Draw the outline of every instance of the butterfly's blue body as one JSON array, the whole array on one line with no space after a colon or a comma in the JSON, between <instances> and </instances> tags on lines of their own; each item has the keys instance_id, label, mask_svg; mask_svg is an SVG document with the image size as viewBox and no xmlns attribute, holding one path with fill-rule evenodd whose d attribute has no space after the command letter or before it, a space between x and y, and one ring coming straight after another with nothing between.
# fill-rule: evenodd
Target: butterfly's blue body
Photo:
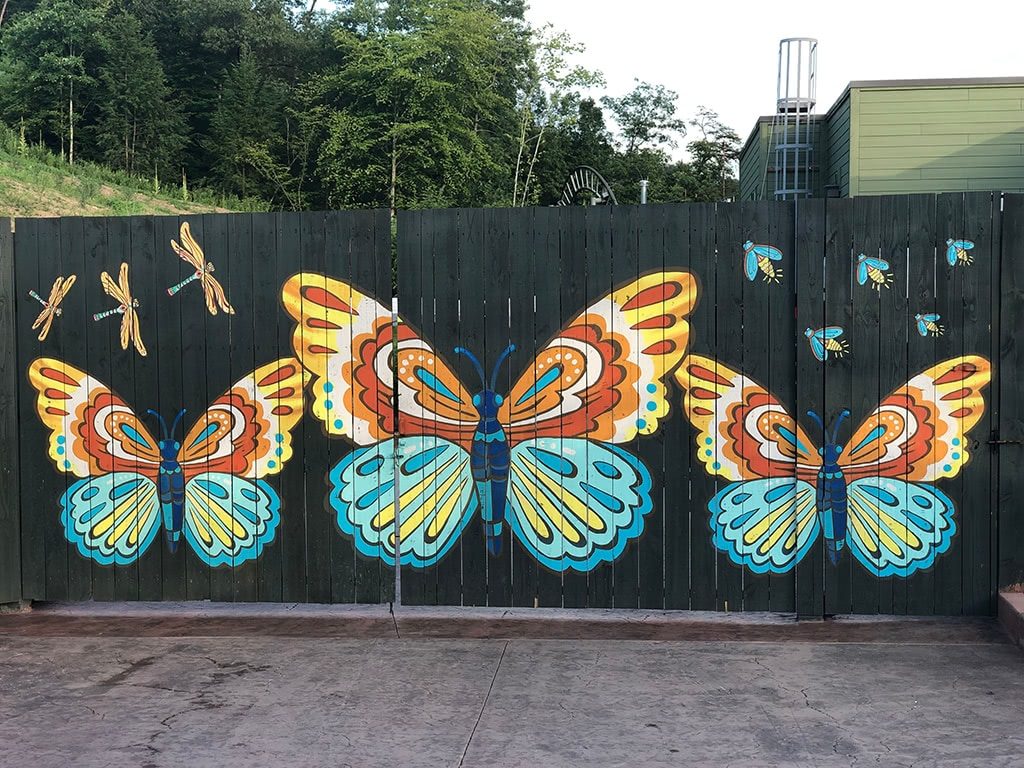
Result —
<instances>
[{"instance_id":1,"label":"butterfly's blue body","mask_svg":"<svg viewBox=\"0 0 1024 768\"><path fill-rule=\"evenodd\" d=\"M849 414L849 410L843 410L836 421L830 437L819 451L822 458L822 465L818 472L816 487L816 503L821 519L826 545L831 562L836 564L845 545L847 532L847 515L848 511L847 482L838 462L844 447L836 443L839 426ZM810 416L822 425L823 434L828 437L820 418L813 412L808 412Z\"/></svg>"},{"instance_id":2,"label":"butterfly's blue body","mask_svg":"<svg viewBox=\"0 0 1024 768\"><path fill-rule=\"evenodd\" d=\"M481 418L474 435L470 456L470 466L481 503L488 551L492 556L500 555L502 547L502 530L506 509L511 451L504 430L497 418L498 410L504 401L503 395L494 392L498 373L502 364L515 349L515 345L509 345L500 355L493 369L489 387L484 378L482 366L471 352L461 347L456 347L454 352L467 356L478 370L483 389L473 396L473 404Z\"/></svg>"},{"instance_id":3,"label":"butterfly's blue body","mask_svg":"<svg viewBox=\"0 0 1024 768\"><path fill-rule=\"evenodd\" d=\"M173 439L173 431L185 412L183 408L177 416L169 433L162 417L151 409L149 413L157 416L160 420L164 438L158 444L161 458L157 488L162 510L163 523L171 553L176 552L180 541L183 524L184 513L185 483L183 471L177 457L181 446L180 442Z\"/></svg>"}]
</instances>

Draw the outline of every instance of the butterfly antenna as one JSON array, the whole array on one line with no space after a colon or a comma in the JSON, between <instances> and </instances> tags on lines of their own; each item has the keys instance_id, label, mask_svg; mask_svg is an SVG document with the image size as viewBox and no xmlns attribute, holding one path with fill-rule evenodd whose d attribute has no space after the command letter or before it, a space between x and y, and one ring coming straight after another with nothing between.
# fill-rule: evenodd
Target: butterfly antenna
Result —
<instances>
[{"instance_id":1,"label":"butterfly antenna","mask_svg":"<svg viewBox=\"0 0 1024 768\"><path fill-rule=\"evenodd\" d=\"M169 439L166 422L165 421L161 414L152 409L148 409L146 413L153 415L159 420L164 439Z\"/></svg>"},{"instance_id":2,"label":"butterfly antenna","mask_svg":"<svg viewBox=\"0 0 1024 768\"><path fill-rule=\"evenodd\" d=\"M850 415L850 411L847 409L843 409L837 418L834 424L830 442L835 445L839 429L844 419Z\"/></svg>"},{"instance_id":3,"label":"butterfly antenna","mask_svg":"<svg viewBox=\"0 0 1024 768\"><path fill-rule=\"evenodd\" d=\"M814 420L814 421L821 429L823 438L827 437L827 431L825 426L821 418L817 413L812 410L807 411L807 415Z\"/></svg>"},{"instance_id":4,"label":"butterfly antenna","mask_svg":"<svg viewBox=\"0 0 1024 768\"><path fill-rule=\"evenodd\" d=\"M186 413L186 409L182 408L178 413L175 418L170 429L170 435L168 435L168 439L172 437L178 424Z\"/></svg>"},{"instance_id":5,"label":"butterfly antenna","mask_svg":"<svg viewBox=\"0 0 1024 768\"><path fill-rule=\"evenodd\" d=\"M493 369L491 378L490 387L491 391L496 391L497 377L501 366L504 362L516 349L515 344L509 344L500 355Z\"/></svg>"},{"instance_id":6,"label":"butterfly antenna","mask_svg":"<svg viewBox=\"0 0 1024 768\"><path fill-rule=\"evenodd\" d=\"M486 388L486 382L484 372L480 363L474 354L469 350L460 346L454 348L455 355L463 355L467 357L473 365L479 376L483 388Z\"/></svg>"}]
</instances>

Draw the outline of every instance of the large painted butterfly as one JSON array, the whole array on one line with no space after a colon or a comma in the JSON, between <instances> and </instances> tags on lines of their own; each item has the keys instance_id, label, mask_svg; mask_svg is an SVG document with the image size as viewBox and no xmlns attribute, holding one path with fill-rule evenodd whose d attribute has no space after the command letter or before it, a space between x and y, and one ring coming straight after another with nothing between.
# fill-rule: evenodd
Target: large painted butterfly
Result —
<instances>
[{"instance_id":1,"label":"large painted butterfly","mask_svg":"<svg viewBox=\"0 0 1024 768\"><path fill-rule=\"evenodd\" d=\"M479 508L491 554L500 553L505 521L518 541L537 561L556 571L585 571L616 558L643 529L645 515L651 511L651 477L643 463L619 446L639 436L654 433L669 410L663 378L680 362L689 336L687 317L697 301L697 284L688 272L656 272L613 290L566 325L541 351L507 394L497 391L498 371L515 349L512 345L499 354L489 379L472 351L456 347L455 354L467 356L481 380L476 394L462 384L448 363L404 321L399 323L394 343L389 310L345 282L308 272L293 276L283 287L284 308L298 323L293 336L293 349L313 375L313 412L330 434L348 437L361 447L344 457L329 473L330 501L340 528L364 555L415 567L430 567L449 551ZM400 536L395 539L395 482L400 496ZM398 420L395 424L396 382Z\"/></svg>"},{"instance_id":2,"label":"large painted butterfly","mask_svg":"<svg viewBox=\"0 0 1024 768\"><path fill-rule=\"evenodd\" d=\"M831 561L837 562L847 545L861 565L880 576L906 576L932 565L936 556L947 550L956 531L954 502L931 483L956 476L969 458L967 436L985 412L982 391L992 376L989 362L978 356L957 357L931 367L888 395L858 428L847 446L838 442L840 425L849 412L842 411L829 433L818 415L809 413L824 437L823 447L815 451L813 442L773 395L749 378L707 358L689 355L675 374L684 392L684 410L697 431L697 451L708 472L732 481L708 502L714 545L736 562L758 573L789 571L804 557L822 532Z\"/></svg>"},{"instance_id":3,"label":"large painted butterfly","mask_svg":"<svg viewBox=\"0 0 1024 768\"><path fill-rule=\"evenodd\" d=\"M170 429L157 413L163 436L157 441L127 404L97 379L60 360L41 358L32 362L27 375L38 393L36 406L39 417L49 430L49 456L59 469L82 478L69 487L60 500L66 536L84 557L105 565L134 563L147 549L163 524L171 552L176 551L182 535L199 557L211 566L234 565L258 557L267 543L273 540L280 517L278 495L262 478L279 472L292 453L290 433L303 413L303 389L308 377L296 359L285 359L263 366L242 379L214 401L180 442L173 435L185 411L179 411Z\"/></svg>"}]
</instances>

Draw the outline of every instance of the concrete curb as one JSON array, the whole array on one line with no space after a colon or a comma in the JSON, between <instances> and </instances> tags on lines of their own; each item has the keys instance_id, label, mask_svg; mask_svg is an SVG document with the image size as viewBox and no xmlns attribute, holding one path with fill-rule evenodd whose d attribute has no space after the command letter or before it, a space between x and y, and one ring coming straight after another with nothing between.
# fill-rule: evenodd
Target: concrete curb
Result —
<instances>
[{"instance_id":1,"label":"concrete curb","mask_svg":"<svg viewBox=\"0 0 1024 768\"><path fill-rule=\"evenodd\" d=\"M1000 592L998 600L998 621L1012 642L1024 650L1024 592Z\"/></svg>"},{"instance_id":2,"label":"concrete curb","mask_svg":"<svg viewBox=\"0 0 1024 768\"><path fill-rule=\"evenodd\" d=\"M445 607L399 607L393 613L389 605L343 605L220 603L109 603L39 604L30 612L0 616L0 635L146 637L281 636L304 638L378 638L581 639L687 641L930 643L979 643L1006 642L994 619L872 616L839 616L823 621L805 621L786 614L584 609Z\"/></svg>"}]
</instances>

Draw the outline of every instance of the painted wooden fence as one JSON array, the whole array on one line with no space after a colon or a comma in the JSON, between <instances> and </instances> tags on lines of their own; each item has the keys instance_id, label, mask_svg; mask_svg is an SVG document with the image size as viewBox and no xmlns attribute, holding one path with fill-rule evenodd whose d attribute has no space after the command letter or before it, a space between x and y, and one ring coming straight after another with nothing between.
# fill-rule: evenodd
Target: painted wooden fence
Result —
<instances>
[{"instance_id":1,"label":"painted wooden fence","mask_svg":"<svg viewBox=\"0 0 1024 768\"><path fill-rule=\"evenodd\" d=\"M175 599L372 602L393 600L397 560L402 602L416 604L771 610L814 616L839 613L988 614L998 586L1024 580L1024 517L1018 513L1023 359L1015 338L1024 320L1024 196L974 193L803 201L627 207L416 211L398 213L396 260L386 211L103 219L17 220L15 236L0 230L0 311L17 332L4 344L0 431L10 458L0 473L0 599ZM391 297L396 285L401 321L392 324Z\"/></svg>"}]
</instances>

